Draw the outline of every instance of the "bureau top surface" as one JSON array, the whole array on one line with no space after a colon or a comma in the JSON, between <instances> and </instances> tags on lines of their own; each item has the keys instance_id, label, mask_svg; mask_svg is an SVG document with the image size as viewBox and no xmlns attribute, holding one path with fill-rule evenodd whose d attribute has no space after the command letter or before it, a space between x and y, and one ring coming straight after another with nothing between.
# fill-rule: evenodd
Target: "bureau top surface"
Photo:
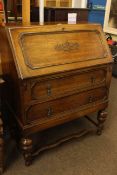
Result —
<instances>
[{"instance_id":1,"label":"bureau top surface","mask_svg":"<svg viewBox=\"0 0 117 175\"><path fill-rule=\"evenodd\" d=\"M103 33L100 25L93 24L78 24L74 25L62 24L60 25L52 25L21 27L14 27L8 28L8 36L10 44L14 58L15 65L16 65L19 78L23 79L37 76L50 74L59 72L63 72L69 70L78 69L86 67L108 63L112 61L111 55Z\"/></svg>"}]
</instances>

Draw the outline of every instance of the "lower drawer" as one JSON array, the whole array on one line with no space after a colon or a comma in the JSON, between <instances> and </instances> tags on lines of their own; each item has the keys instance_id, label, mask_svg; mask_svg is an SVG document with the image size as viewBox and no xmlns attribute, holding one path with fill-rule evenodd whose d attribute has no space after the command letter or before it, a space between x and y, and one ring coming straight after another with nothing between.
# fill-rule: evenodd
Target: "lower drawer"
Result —
<instances>
[{"instance_id":1,"label":"lower drawer","mask_svg":"<svg viewBox=\"0 0 117 175\"><path fill-rule=\"evenodd\" d=\"M95 89L91 90L76 94L62 98L56 99L58 100L53 100L48 102L42 103L37 103L30 106L28 108L26 112L26 120L29 122L43 118L47 118L54 117L61 114L61 115L65 113L72 113L74 110L79 109L83 106L89 104L102 100L103 100L107 98L107 95L106 88L97 88L99 89Z\"/></svg>"}]
</instances>

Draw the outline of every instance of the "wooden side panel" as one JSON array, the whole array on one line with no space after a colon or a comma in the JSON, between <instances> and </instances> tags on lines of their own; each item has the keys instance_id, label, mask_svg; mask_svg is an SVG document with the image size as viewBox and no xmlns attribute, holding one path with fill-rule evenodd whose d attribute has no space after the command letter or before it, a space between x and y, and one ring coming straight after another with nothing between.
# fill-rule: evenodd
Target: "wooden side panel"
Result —
<instances>
[{"instance_id":1,"label":"wooden side panel","mask_svg":"<svg viewBox=\"0 0 117 175\"><path fill-rule=\"evenodd\" d=\"M1 60L1 64L3 72L3 76L5 81L5 87L4 98L5 102L11 111L15 113L15 115L20 117L22 112L21 108L20 99L21 101L20 90L20 82L18 78L18 73L17 75L16 67L14 62L12 52L9 43L5 27L0 27L0 43L3 43L0 46Z\"/></svg>"}]
</instances>

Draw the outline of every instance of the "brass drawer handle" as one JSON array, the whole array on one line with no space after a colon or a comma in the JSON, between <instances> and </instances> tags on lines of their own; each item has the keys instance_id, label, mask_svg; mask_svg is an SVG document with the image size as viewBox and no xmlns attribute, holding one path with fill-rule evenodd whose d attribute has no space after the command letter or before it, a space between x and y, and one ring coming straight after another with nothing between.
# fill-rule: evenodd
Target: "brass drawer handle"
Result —
<instances>
[{"instance_id":1,"label":"brass drawer handle","mask_svg":"<svg viewBox=\"0 0 117 175\"><path fill-rule=\"evenodd\" d=\"M51 85L49 83L47 86L47 92L48 96L51 96L52 90L51 89Z\"/></svg>"},{"instance_id":2,"label":"brass drawer handle","mask_svg":"<svg viewBox=\"0 0 117 175\"><path fill-rule=\"evenodd\" d=\"M95 100L94 99L91 95L89 98L89 103L91 103Z\"/></svg>"},{"instance_id":3,"label":"brass drawer handle","mask_svg":"<svg viewBox=\"0 0 117 175\"><path fill-rule=\"evenodd\" d=\"M91 83L94 84L96 80L96 79L93 75L91 78Z\"/></svg>"},{"instance_id":4,"label":"brass drawer handle","mask_svg":"<svg viewBox=\"0 0 117 175\"><path fill-rule=\"evenodd\" d=\"M47 114L49 118L50 117L51 117L53 113L53 111L51 107L49 107L48 110Z\"/></svg>"}]
</instances>

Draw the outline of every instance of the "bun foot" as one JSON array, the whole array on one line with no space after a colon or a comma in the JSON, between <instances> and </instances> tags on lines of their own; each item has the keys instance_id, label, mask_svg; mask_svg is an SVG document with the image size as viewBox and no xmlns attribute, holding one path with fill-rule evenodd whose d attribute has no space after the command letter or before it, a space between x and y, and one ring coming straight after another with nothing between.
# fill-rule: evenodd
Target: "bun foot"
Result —
<instances>
[{"instance_id":1,"label":"bun foot","mask_svg":"<svg viewBox=\"0 0 117 175\"><path fill-rule=\"evenodd\" d=\"M26 167L27 166L30 166L32 163L32 140L30 139L25 139L25 138L21 140L21 149L22 149L25 162Z\"/></svg>"},{"instance_id":2,"label":"bun foot","mask_svg":"<svg viewBox=\"0 0 117 175\"><path fill-rule=\"evenodd\" d=\"M107 112L105 111L99 111L97 118L98 122L97 129L97 135L101 135L104 128L104 123L107 117Z\"/></svg>"}]
</instances>

